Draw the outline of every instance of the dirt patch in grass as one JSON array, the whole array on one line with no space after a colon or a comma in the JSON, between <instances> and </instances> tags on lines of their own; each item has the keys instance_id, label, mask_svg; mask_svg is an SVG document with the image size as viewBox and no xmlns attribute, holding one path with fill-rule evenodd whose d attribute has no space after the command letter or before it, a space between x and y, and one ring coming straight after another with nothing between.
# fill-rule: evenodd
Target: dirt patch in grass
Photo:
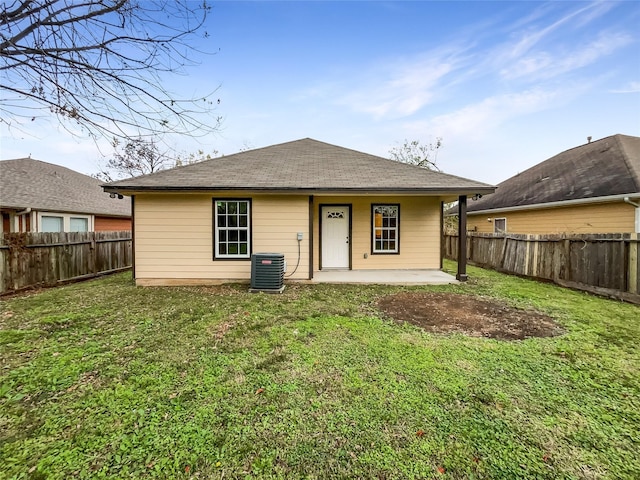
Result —
<instances>
[{"instance_id":1,"label":"dirt patch in grass","mask_svg":"<svg viewBox=\"0 0 640 480\"><path fill-rule=\"evenodd\" d=\"M439 293L404 292L384 297L378 301L378 307L382 312L396 321L410 323L431 332L441 333L458 332L473 336L493 338L504 340L516 340L534 337L549 337L559 335L564 332L551 317L536 311L518 309L500 304L495 301L467 295Z\"/></svg>"}]
</instances>

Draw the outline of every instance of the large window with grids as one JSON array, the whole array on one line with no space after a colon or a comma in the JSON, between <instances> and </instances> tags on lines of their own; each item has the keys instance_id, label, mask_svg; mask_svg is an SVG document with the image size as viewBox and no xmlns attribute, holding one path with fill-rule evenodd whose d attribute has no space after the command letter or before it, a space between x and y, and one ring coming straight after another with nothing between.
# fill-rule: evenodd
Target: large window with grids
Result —
<instances>
[{"instance_id":1,"label":"large window with grids","mask_svg":"<svg viewBox=\"0 0 640 480\"><path fill-rule=\"evenodd\" d=\"M399 253L399 212L400 206L396 204L380 205L373 204L372 207L372 253L377 254L394 254Z\"/></svg>"},{"instance_id":2,"label":"large window with grids","mask_svg":"<svg viewBox=\"0 0 640 480\"><path fill-rule=\"evenodd\" d=\"M251 201L248 199L214 199L214 258L223 259L249 259L251 254Z\"/></svg>"}]
</instances>

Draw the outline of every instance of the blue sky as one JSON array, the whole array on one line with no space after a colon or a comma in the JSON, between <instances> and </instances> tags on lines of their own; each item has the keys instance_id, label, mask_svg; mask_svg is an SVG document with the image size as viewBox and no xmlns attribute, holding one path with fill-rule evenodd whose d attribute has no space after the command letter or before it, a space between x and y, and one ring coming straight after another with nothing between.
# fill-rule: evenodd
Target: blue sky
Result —
<instances>
[{"instance_id":1,"label":"blue sky","mask_svg":"<svg viewBox=\"0 0 640 480\"><path fill-rule=\"evenodd\" d=\"M444 142L437 161L444 172L492 183L499 182L563 150L616 133L640 136L640 2L633 1L609 2L214 2L207 26L210 37L198 47L217 54L203 56L198 67L188 69L183 76L167 79L167 88L197 95L216 89L221 102L217 112L225 120L219 133L204 139L171 139L178 150L232 153L248 147L260 147L307 137L382 156L406 139L427 143L441 136ZM93 141L72 138L54 122L39 120L30 133L11 134L2 129L2 159L28 156L89 173L95 172L101 155Z\"/></svg>"}]
</instances>

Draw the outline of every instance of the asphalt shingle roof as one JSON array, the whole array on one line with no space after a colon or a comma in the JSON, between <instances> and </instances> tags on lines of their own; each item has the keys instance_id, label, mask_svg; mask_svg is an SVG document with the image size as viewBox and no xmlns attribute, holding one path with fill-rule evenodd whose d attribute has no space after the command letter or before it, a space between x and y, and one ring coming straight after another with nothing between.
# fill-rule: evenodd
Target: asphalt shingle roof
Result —
<instances>
[{"instance_id":1,"label":"asphalt shingle roof","mask_svg":"<svg viewBox=\"0 0 640 480\"><path fill-rule=\"evenodd\" d=\"M130 199L124 199L112 198L100 188L101 181L64 167L41 161L28 158L0 161L0 206L23 209L29 207L34 209L74 213L81 213L111 216L131 216Z\"/></svg>"},{"instance_id":2,"label":"asphalt shingle roof","mask_svg":"<svg viewBox=\"0 0 640 480\"><path fill-rule=\"evenodd\" d=\"M104 186L108 191L149 190L271 190L342 191L397 191L471 193L492 192L495 187L480 182L429 170L364 153L332 145L309 138L239 153L134 178L118 181Z\"/></svg>"},{"instance_id":3,"label":"asphalt shingle roof","mask_svg":"<svg viewBox=\"0 0 640 480\"><path fill-rule=\"evenodd\" d=\"M640 194L640 137L617 134L570 149L552 157L500 183L495 193L468 203L468 212L488 210L608 196L628 194Z\"/></svg>"}]
</instances>

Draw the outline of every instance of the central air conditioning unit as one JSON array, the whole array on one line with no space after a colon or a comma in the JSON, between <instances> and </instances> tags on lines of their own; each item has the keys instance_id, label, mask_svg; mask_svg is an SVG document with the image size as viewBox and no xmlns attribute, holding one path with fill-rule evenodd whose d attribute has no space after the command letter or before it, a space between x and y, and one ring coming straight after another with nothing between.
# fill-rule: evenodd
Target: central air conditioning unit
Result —
<instances>
[{"instance_id":1,"label":"central air conditioning unit","mask_svg":"<svg viewBox=\"0 0 640 480\"><path fill-rule=\"evenodd\" d=\"M284 274L286 267L284 254L276 253L256 253L251 255L251 287L249 291L253 293L261 292L270 293L282 293L284 289Z\"/></svg>"}]
</instances>

